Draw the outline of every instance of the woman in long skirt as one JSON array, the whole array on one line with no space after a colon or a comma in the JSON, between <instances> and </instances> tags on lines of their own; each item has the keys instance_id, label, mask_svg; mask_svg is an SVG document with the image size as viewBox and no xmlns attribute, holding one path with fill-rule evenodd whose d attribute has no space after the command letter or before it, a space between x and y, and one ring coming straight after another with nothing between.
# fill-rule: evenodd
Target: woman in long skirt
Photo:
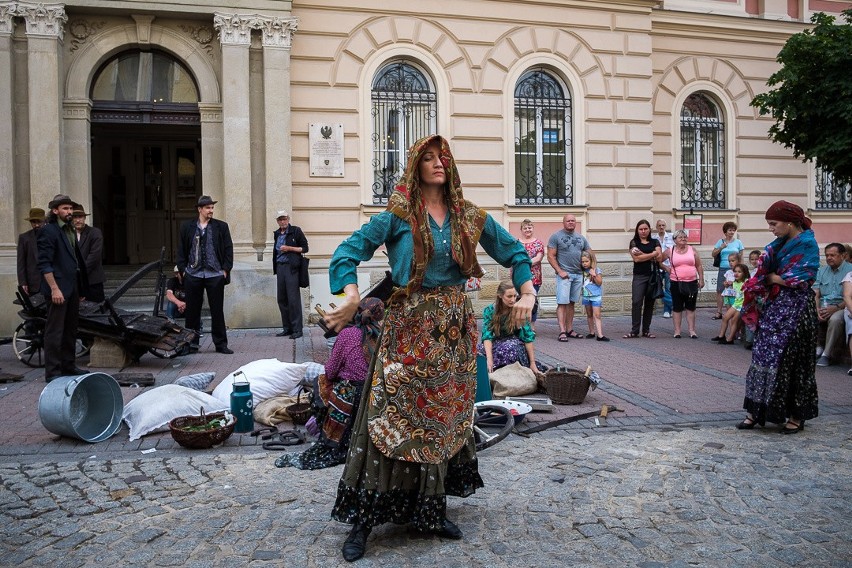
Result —
<instances>
[{"instance_id":1,"label":"woman in long skirt","mask_svg":"<svg viewBox=\"0 0 852 568\"><path fill-rule=\"evenodd\" d=\"M483 273L476 258L477 243L501 265L512 268L513 280L522 295L513 308L513 319L519 328L529 321L536 295L531 280L530 259L522 245L480 208L464 199L456 165L446 140L437 135L420 140L412 146L404 176L390 197L387 210L375 216L338 247L330 265L331 291L346 293L343 303L325 316L326 324L338 330L353 317L359 301L356 270L359 263L370 259L377 248L385 243L396 289L389 300L378 348L363 395L332 515L333 519L354 525L341 550L348 562L363 557L371 528L385 522L411 523L415 529L453 539L462 539L462 531L446 517L446 495L467 497L483 484L478 472L472 428L476 381L475 349L477 334L474 312L462 286L469 277L481 277Z\"/></svg>"},{"instance_id":2,"label":"woman in long skirt","mask_svg":"<svg viewBox=\"0 0 852 568\"><path fill-rule=\"evenodd\" d=\"M752 353L752 362L747 374L744 408L747 412L746 418L736 426L740 429L752 429L756 424L783 423L780 434L796 434L804 428L805 421L818 416L818 395L815 377L816 311L812 287L819 264L819 251L810 222L798 205L779 200L767 210L765 217L776 239L766 247L759 260L755 275L748 280L743 288L745 296L741 318L751 328L756 328Z\"/></svg>"}]
</instances>

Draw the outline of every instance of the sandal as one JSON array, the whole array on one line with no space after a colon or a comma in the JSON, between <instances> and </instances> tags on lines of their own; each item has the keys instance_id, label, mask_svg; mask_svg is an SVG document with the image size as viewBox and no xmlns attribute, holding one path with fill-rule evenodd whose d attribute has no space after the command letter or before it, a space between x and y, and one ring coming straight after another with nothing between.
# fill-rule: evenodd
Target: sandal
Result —
<instances>
[{"instance_id":1,"label":"sandal","mask_svg":"<svg viewBox=\"0 0 852 568\"><path fill-rule=\"evenodd\" d=\"M673 335L673 338L680 339L682 337L680 333L678 333Z\"/></svg>"},{"instance_id":2,"label":"sandal","mask_svg":"<svg viewBox=\"0 0 852 568\"><path fill-rule=\"evenodd\" d=\"M610 339L604 335L597 337L597 341L608 342L610 341Z\"/></svg>"},{"instance_id":3,"label":"sandal","mask_svg":"<svg viewBox=\"0 0 852 568\"><path fill-rule=\"evenodd\" d=\"M573 330L573 329L566 333L566 337L573 339L581 339L584 337L583 336L577 333Z\"/></svg>"},{"instance_id":4,"label":"sandal","mask_svg":"<svg viewBox=\"0 0 852 568\"><path fill-rule=\"evenodd\" d=\"M649 332L643 332L642 335L642 337L647 338L655 338L657 337L653 334Z\"/></svg>"},{"instance_id":5,"label":"sandal","mask_svg":"<svg viewBox=\"0 0 852 568\"><path fill-rule=\"evenodd\" d=\"M568 342L568 334L565 332L561 332L558 337L558 341L561 342Z\"/></svg>"},{"instance_id":6,"label":"sandal","mask_svg":"<svg viewBox=\"0 0 852 568\"><path fill-rule=\"evenodd\" d=\"M597 336L593 333L589 333L585 335L585 339L586 337L587 339L596 337Z\"/></svg>"},{"instance_id":7,"label":"sandal","mask_svg":"<svg viewBox=\"0 0 852 568\"><path fill-rule=\"evenodd\" d=\"M632 333L625 334L623 337L624 339L635 338L639 337L639 335L631 332Z\"/></svg>"},{"instance_id":8,"label":"sandal","mask_svg":"<svg viewBox=\"0 0 852 568\"><path fill-rule=\"evenodd\" d=\"M721 320L723 316L721 312L717 312L711 319L716 320Z\"/></svg>"},{"instance_id":9,"label":"sandal","mask_svg":"<svg viewBox=\"0 0 852 568\"><path fill-rule=\"evenodd\" d=\"M693 332L690 332L690 338L693 339L698 339L698 335Z\"/></svg>"}]
</instances>

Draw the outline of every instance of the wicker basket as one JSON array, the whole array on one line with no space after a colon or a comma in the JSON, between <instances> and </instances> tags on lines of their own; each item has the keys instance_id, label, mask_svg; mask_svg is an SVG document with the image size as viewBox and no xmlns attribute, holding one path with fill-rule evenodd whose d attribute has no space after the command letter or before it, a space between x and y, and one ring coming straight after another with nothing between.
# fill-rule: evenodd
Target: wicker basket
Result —
<instances>
[{"instance_id":1,"label":"wicker basket","mask_svg":"<svg viewBox=\"0 0 852 568\"><path fill-rule=\"evenodd\" d=\"M300 389L297 398L297 403L286 406L286 411L292 421L296 425L305 425L312 414L312 406L310 402L304 403L300 400L305 389Z\"/></svg>"},{"instance_id":2,"label":"wicker basket","mask_svg":"<svg viewBox=\"0 0 852 568\"><path fill-rule=\"evenodd\" d=\"M184 428L207 424L211 420L224 417L226 412L218 412L206 415L202 407L199 416L184 416L175 418L169 422L170 431L174 440L183 447L193 449L205 449L210 448L225 441L233 432L237 417L232 416L229 424L223 427L206 430L188 431Z\"/></svg>"},{"instance_id":3,"label":"wicker basket","mask_svg":"<svg viewBox=\"0 0 852 568\"><path fill-rule=\"evenodd\" d=\"M581 404L584 400L591 385L588 375L591 369L589 368L585 371L570 368L558 367L548 371L545 376L545 388L547 393L555 404Z\"/></svg>"}]
</instances>

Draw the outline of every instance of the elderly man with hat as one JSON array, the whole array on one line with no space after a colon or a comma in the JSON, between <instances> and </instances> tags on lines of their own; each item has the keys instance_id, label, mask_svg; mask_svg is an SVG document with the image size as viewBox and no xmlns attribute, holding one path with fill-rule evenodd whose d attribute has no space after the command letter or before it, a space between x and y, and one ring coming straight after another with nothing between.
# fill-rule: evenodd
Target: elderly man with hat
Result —
<instances>
[{"instance_id":1,"label":"elderly man with hat","mask_svg":"<svg viewBox=\"0 0 852 568\"><path fill-rule=\"evenodd\" d=\"M228 344L223 305L224 301L224 286L230 282L230 275L233 265L233 244L228 224L213 218L215 201L209 196L200 196L197 204L198 218L183 222L180 228L177 253L177 267L183 278L186 301L185 313L186 327L200 334L201 324L201 309L205 290L212 319L211 334L217 353L229 354L233 353ZM197 334L190 347L190 351L198 351L199 339Z\"/></svg>"},{"instance_id":2,"label":"elderly man with hat","mask_svg":"<svg viewBox=\"0 0 852 568\"><path fill-rule=\"evenodd\" d=\"M27 295L33 295L40 291L42 277L37 265L38 258L37 245L37 233L43 227L45 220L45 212L43 208L34 207L29 210L26 220L30 222L31 229L19 235L17 250L17 266L18 284Z\"/></svg>"},{"instance_id":3,"label":"elderly man with hat","mask_svg":"<svg viewBox=\"0 0 852 568\"><path fill-rule=\"evenodd\" d=\"M282 331L276 335L282 337L301 338L303 334L303 317L301 297L299 282L299 273L303 254L308 252L308 242L300 227L290 224L290 216L286 210L279 210L276 218L279 228L273 233L274 251L272 256L273 266L273 273L277 278L277 299L282 321Z\"/></svg>"},{"instance_id":4,"label":"elderly man with hat","mask_svg":"<svg viewBox=\"0 0 852 568\"><path fill-rule=\"evenodd\" d=\"M88 290L82 292L85 299L94 302L103 302L105 298L104 291L105 274L102 261L103 247L103 234L99 228L89 226L86 222L87 214L81 204L75 204L72 213L72 221L81 255L84 260L88 279Z\"/></svg>"},{"instance_id":5,"label":"elderly man with hat","mask_svg":"<svg viewBox=\"0 0 852 568\"><path fill-rule=\"evenodd\" d=\"M38 268L42 275L41 291L49 300L44 335L45 379L49 383L54 377L83 374L88 372L76 367L75 356L76 335L78 326L80 291L87 288L85 264L80 254L72 221L73 201L66 195L57 195L48 205L51 212L44 227L38 231Z\"/></svg>"}]
</instances>

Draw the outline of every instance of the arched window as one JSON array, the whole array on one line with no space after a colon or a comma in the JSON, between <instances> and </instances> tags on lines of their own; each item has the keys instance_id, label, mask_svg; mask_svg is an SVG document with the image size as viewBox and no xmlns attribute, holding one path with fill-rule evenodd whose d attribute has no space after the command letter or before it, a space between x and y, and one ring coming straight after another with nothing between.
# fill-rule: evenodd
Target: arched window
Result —
<instances>
[{"instance_id":1,"label":"arched window","mask_svg":"<svg viewBox=\"0 0 852 568\"><path fill-rule=\"evenodd\" d=\"M171 103L197 103L199 99L198 91L193 78L184 65L168 54L157 51L148 52L132 51L121 53L106 63L99 72L93 84L91 99L96 100L130 102Z\"/></svg>"},{"instance_id":2,"label":"arched window","mask_svg":"<svg viewBox=\"0 0 852 568\"><path fill-rule=\"evenodd\" d=\"M724 123L718 107L707 94L698 92L688 96L681 110L680 128L681 132L681 207L685 209L726 209L724 138Z\"/></svg>"},{"instance_id":3,"label":"arched window","mask_svg":"<svg viewBox=\"0 0 852 568\"><path fill-rule=\"evenodd\" d=\"M574 200L572 146L572 105L569 93L554 76L542 69L535 69L527 72L519 78L515 91L514 141L515 145L515 203L521 205L572 204Z\"/></svg>"},{"instance_id":4,"label":"arched window","mask_svg":"<svg viewBox=\"0 0 852 568\"><path fill-rule=\"evenodd\" d=\"M848 210L852 209L852 184L838 182L829 171L816 167L815 172L815 209L822 210Z\"/></svg>"},{"instance_id":5,"label":"arched window","mask_svg":"<svg viewBox=\"0 0 852 568\"><path fill-rule=\"evenodd\" d=\"M371 92L372 136L373 204L386 204L389 196L403 173L406 165L407 151L414 142L423 137L437 133L437 96L432 83L427 74L406 60L395 60L381 67L373 79Z\"/></svg>"}]
</instances>

